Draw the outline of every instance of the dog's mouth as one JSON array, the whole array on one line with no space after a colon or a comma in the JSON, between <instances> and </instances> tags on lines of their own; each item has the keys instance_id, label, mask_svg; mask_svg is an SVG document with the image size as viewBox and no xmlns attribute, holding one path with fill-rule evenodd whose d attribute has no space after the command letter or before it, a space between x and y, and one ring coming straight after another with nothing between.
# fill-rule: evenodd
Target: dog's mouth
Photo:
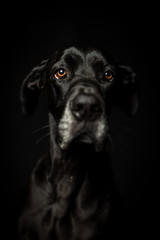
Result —
<instances>
[{"instance_id":1,"label":"dog's mouth","mask_svg":"<svg viewBox=\"0 0 160 240\"><path fill-rule=\"evenodd\" d=\"M95 139L94 135L91 134L86 132L84 132L80 134L74 138L70 146L74 146L73 147L81 144L90 146L92 145L95 149L97 152L101 151L101 150L103 147L103 143L101 142L99 143L97 139Z\"/></svg>"},{"instance_id":2,"label":"dog's mouth","mask_svg":"<svg viewBox=\"0 0 160 240\"><path fill-rule=\"evenodd\" d=\"M74 144L81 143L90 144L94 144L95 140L93 135L88 131L82 131L82 132L78 134L73 138L72 143Z\"/></svg>"},{"instance_id":3,"label":"dog's mouth","mask_svg":"<svg viewBox=\"0 0 160 240\"><path fill-rule=\"evenodd\" d=\"M80 134L79 136L74 139L75 144L76 143L80 143L93 144L93 142L94 142L92 138L89 134L84 132L85 133Z\"/></svg>"},{"instance_id":4,"label":"dog's mouth","mask_svg":"<svg viewBox=\"0 0 160 240\"><path fill-rule=\"evenodd\" d=\"M75 121L73 118L71 122L65 122L61 121L59 125L59 133L58 144L62 150L66 150L69 148L79 144L92 145L94 145L95 150L98 152L103 148L103 143L107 135L107 130L108 130L106 121L104 117L100 118L102 119L92 122L83 123L81 122Z\"/></svg>"}]
</instances>

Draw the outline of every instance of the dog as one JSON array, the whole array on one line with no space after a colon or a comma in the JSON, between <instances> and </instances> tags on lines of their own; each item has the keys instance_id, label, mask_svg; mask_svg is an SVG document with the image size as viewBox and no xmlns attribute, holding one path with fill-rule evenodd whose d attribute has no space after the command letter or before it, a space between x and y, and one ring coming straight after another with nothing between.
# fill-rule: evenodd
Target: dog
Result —
<instances>
[{"instance_id":1,"label":"dog","mask_svg":"<svg viewBox=\"0 0 160 240\"><path fill-rule=\"evenodd\" d=\"M96 240L107 239L109 221L112 204L112 195L113 175L110 160L106 149L109 133L109 121L112 107L116 105L132 117L135 114L138 108L139 99L137 87L136 75L130 67L123 65L107 53L100 49L92 47L69 47L56 52L53 56L34 68L24 80L21 87L21 94L20 98L24 115L30 115L35 111L38 101L38 97L41 91L46 91L48 103L50 133L49 150L47 154L39 160L34 169L28 184L27 191L27 195L19 220L19 240Z\"/></svg>"}]
</instances>

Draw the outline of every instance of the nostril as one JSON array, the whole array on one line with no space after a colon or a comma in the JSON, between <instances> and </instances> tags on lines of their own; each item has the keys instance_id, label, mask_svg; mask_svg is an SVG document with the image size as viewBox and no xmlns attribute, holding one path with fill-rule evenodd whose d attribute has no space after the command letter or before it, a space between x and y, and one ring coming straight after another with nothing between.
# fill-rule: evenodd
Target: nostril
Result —
<instances>
[{"instance_id":1,"label":"nostril","mask_svg":"<svg viewBox=\"0 0 160 240\"><path fill-rule=\"evenodd\" d=\"M78 104L73 104L72 107L72 112L75 117L79 120L82 120L83 119L86 112L84 108L84 105L80 103Z\"/></svg>"},{"instance_id":2,"label":"nostril","mask_svg":"<svg viewBox=\"0 0 160 240\"><path fill-rule=\"evenodd\" d=\"M90 111L93 112L100 112L101 109L99 104L92 104L90 107Z\"/></svg>"},{"instance_id":3,"label":"nostril","mask_svg":"<svg viewBox=\"0 0 160 240\"><path fill-rule=\"evenodd\" d=\"M91 121L93 121L97 119L100 114L101 110L101 109L100 105L96 104L91 104L93 105L90 105L88 112L88 119Z\"/></svg>"},{"instance_id":4,"label":"nostril","mask_svg":"<svg viewBox=\"0 0 160 240\"><path fill-rule=\"evenodd\" d=\"M77 118L75 119L82 120L83 120L86 113L86 111L83 104L73 104L71 110L72 110L72 114Z\"/></svg>"},{"instance_id":5,"label":"nostril","mask_svg":"<svg viewBox=\"0 0 160 240\"><path fill-rule=\"evenodd\" d=\"M80 103L76 104L75 103L74 109L75 111L79 111L83 110L84 105Z\"/></svg>"}]
</instances>

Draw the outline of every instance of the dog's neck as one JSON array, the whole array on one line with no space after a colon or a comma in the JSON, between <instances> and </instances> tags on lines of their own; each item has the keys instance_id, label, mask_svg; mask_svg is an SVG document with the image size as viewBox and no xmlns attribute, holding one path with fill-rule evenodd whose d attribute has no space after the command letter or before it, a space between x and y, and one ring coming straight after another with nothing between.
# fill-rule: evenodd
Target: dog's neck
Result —
<instances>
[{"instance_id":1,"label":"dog's neck","mask_svg":"<svg viewBox=\"0 0 160 240\"><path fill-rule=\"evenodd\" d=\"M55 166L61 166L61 168L65 168L68 172L68 174L71 170L70 175L72 171L76 171L81 169L81 173L84 172L84 173L97 171L97 170L100 166L104 167L109 160L105 150L104 149L100 152L96 152L95 149L94 145L84 144L77 144L73 145L65 151L60 149L58 145L57 145L55 141L51 142L50 143L50 153L49 151L52 172L53 170L54 172Z\"/></svg>"}]
</instances>

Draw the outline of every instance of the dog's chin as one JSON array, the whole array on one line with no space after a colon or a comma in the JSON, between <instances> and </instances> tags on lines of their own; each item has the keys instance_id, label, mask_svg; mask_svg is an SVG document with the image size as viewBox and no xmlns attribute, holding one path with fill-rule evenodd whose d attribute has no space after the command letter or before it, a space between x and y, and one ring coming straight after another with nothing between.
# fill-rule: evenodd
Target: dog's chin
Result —
<instances>
[{"instance_id":1,"label":"dog's chin","mask_svg":"<svg viewBox=\"0 0 160 240\"><path fill-rule=\"evenodd\" d=\"M99 142L99 141L93 138L93 136L91 136L87 133L82 133L77 136L76 136L70 141L66 144L63 144L63 142L59 144L58 144L62 150L66 150L71 149L75 147L76 147L76 150L79 145L80 149L81 149L82 146L88 147L89 149L91 146L93 150L94 149L97 153L98 152L102 151L103 147L103 142Z\"/></svg>"}]
</instances>

